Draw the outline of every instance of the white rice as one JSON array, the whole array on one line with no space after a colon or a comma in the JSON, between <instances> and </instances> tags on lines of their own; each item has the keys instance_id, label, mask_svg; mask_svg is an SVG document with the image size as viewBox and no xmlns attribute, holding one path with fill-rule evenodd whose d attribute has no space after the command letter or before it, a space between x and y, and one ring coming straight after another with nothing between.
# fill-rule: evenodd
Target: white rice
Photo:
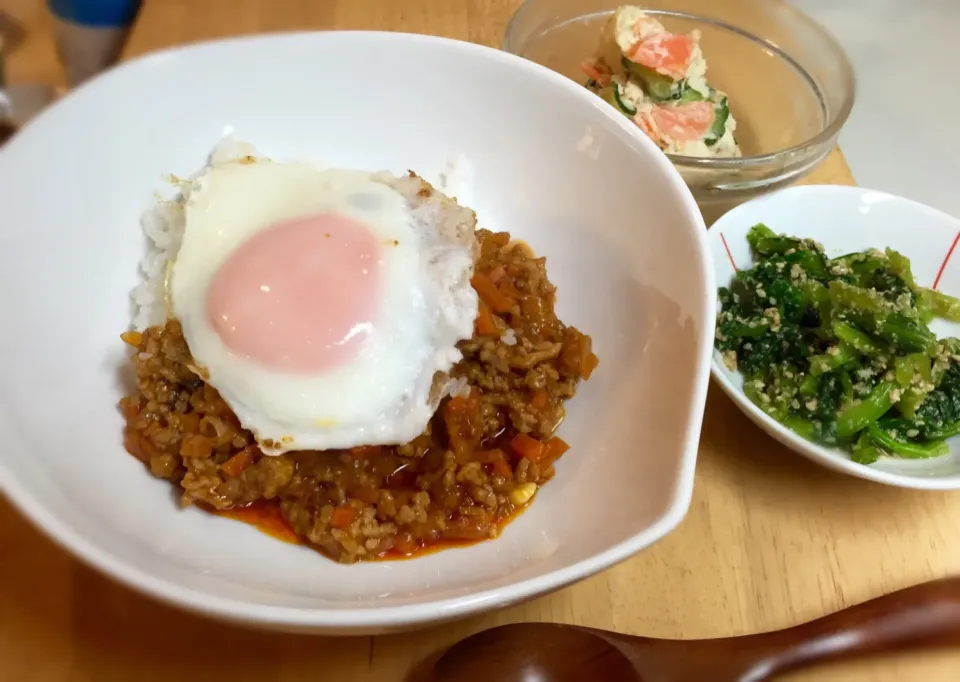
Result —
<instances>
[{"instance_id":1,"label":"white rice","mask_svg":"<svg viewBox=\"0 0 960 682\"><path fill-rule=\"evenodd\" d=\"M461 377L450 379L444 392L444 394L454 397L467 397L470 393L470 387L466 378Z\"/></svg>"},{"instance_id":2,"label":"white rice","mask_svg":"<svg viewBox=\"0 0 960 682\"><path fill-rule=\"evenodd\" d=\"M182 198L179 194L174 200L161 201L142 215L141 226L147 240L147 252L140 262L141 283L134 288L131 294L134 306L133 328L141 330L156 324L162 324L166 317L165 284L167 265L178 251L183 231L183 209Z\"/></svg>"},{"instance_id":3,"label":"white rice","mask_svg":"<svg viewBox=\"0 0 960 682\"><path fill-rule=\"evenodd\" d=\"M132 323L133 328L141 330L153 325L163 324L167 318L166 283L168 264L172 263L179 250L184 230L184 206L193 187L194 181L209 167L247 156L258 156L256 150L249 144L225 137L213 149L205 166L184 181L170 175L166 180L180 189L171 199L158 198L157 202L141 216L141 228L147 240L147 250L139 265L142 281L130 292L134 308Z\"/></svg>"},{"instance_id":4,"label":"white rice","mask_svg":"<svg viewBox=\"0 0 960 682\"><path fill-rule=\"evenodd\" d=\"M462 206L473 206L471 193L472 183L472 169L466 158L461 153L450 158L446 163L442 171L437 175L436 182L430 182L434 187L447 196L452 198Z\"/></svg>"}]
</instances>

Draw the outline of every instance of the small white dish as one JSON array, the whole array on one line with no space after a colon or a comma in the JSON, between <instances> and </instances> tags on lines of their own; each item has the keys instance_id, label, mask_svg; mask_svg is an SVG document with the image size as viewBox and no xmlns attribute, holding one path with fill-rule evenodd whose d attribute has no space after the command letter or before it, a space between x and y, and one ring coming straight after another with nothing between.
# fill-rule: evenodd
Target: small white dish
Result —
<instances>
[{"instance_id":1,"label":"small white dish","mask_svg":"<svg viewBox=\"0 0 960 682\"><path fill-rule=\"evenodd\" d=\"M714 282L703 221L688 189L667 159L635 126L577 84L528 60L468 43L399 33L333 32L252 37L167 50L120 66L77 89L28 124L0 152L0 302L10 325L0 339L0 489L38 526L84 560L138 590L205 614L275 628L333 634L386 632L461 617L535 596L578 580L625 559L676 528L688 508L708 379L715 305ZM561 434L572 446L537 499L497 540L400 561L341 566L309 549L279 542L246 525L193 509L181 510L169 483L154 478L122 448L122 418L115 405L124 392L119 370L128 363L119 335L130 323L129 295L145 245L137 222L168 174L188 175L201 165L220 134L230 129L270 157L401 172L411 168L433 181L451 157L462 155L473 173L468 200L484 227L509 231L546 258L561 318L591 334L602 364L571 404Z\"/></svg>"},{"instance_id":2,"label":"small white dish","mask_svg":"<svg viewBox=\"0 0 960 682\"><path fill-rule=\"evenodd\" d=\"M822 243L831 257L864 249L890 247L909 257L918 285L936 288L954 296L960 295L960 250L955 251L960 235L960 220L914 201L881 192L847 186L800 186L783 190L745 203L727 213L708 230L708 237L717 286L728 286L737 269L751 268L753 261L745 235L754 224L763 223L776 232L803 238L812 238ZM834 470L892 486L933 490L960 489L960 438L950 441L950 454L925 460L882 458L874 464L866 466L853 462L844 452L809 442L784 427L753 404L742 391L742 376L724 366L720 353L714 350L711 372L724 390L752 421L778 441L815 462ZM939 337L960 335L960 325L936 319L930 327Z\"/></svg>"}]
</instances>

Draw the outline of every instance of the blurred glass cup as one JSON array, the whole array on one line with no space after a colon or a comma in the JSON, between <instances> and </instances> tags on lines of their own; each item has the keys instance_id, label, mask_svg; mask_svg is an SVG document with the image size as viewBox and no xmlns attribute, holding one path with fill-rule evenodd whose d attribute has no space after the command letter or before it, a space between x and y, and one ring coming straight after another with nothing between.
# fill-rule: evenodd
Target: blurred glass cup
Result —
<instances>
[{"instance_id":1,"label":"blurred glass cup","mask_svg":"<svg viewBox=\"0 0 960 682\"><path fill-rule=\"evenodd\" d=\"M113 65L118 59L130 29L142 4L142 0L47 0L47 4L54 19L55 37L58 52L70 87L75 86Z\"/></svg>"},{"instance_id":2,"label":"blurred glass cup","mask_svg":"<svg viewBox=\"0 0 960 682\"><path fill-rule=\"evenodd\" d=\"M5 60L7 52L7 42L0 36L0 145L7 141L17 129L21 127L56 98L57 93L54 87L45 83L20 83L8 84L6 77L6 67Z\"/></svg>"}]
</instances>

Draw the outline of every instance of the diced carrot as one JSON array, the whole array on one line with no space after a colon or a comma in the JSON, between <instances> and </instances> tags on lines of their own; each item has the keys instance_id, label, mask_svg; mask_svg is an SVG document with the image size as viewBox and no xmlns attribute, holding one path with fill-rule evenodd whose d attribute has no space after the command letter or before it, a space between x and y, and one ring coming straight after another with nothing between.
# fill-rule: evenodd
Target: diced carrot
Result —
<instances>
[{"instance_id":1,"label":"diced carrot","mask_svg":"<svg viewBox=\"0 0 960 682\"><path fill-rule=\"evenodd\" d=\"M143 455L144 461L149 461L149 459L166 454L149 438L141 435L140 442L140 450Z\"/></svg>"},{"instance_id":2,"label":"diced carrot","mask_svg":"<svg viewBox=\"0 0 960 682\"><path fill-rule=\"evenodd\" d=\"M205 458L210 456L213 449L213 445L209 439L197 434L192 435L188 435L182 440L180 448L180 456L187 457Z\"/></svg>"},{"instance_id":3,"label":"diced carrot","mask_svg":"<svg viewBox=\"0 0 960 682\"><path fill-rule=\"evenodd\" d=\"M502 247L507 246L510 242L511 237L509 233L503 232L500 232L491 234L487 237L487 241L497 246Z\"/></svg>"},{"instance_id":4,"label":"diced carrot","mask_svg":"<svg viewBox=\"0 0 960 682\"><path fill-rule=\"evenodd\" d=\"M500 292L504 295L513 300L521 298L522 294L517 288L512 281L508 279L497 285Z\"/></svg>"},{"instance_id":5,"label":"diced carrot","mask_svg":"<svg viewBox=\"0 0 960 682\"><path fill-rule=\"evenodd\" d=\"M580 344L579 348L580 354L580 362L582 366L588 356L592 354L592 339L589 335L580 334Z\"/></svg>"},{"instance_id":6,"label":"diced carrot","mask_svg":"<svg viewBox=\"0 0 960 682\"><path fill-rule=\"evenodd\" d=\"M335 509L331 518L331 523L332 527L341 530L348 529L357 514L352 507L346 506L342 506Z\"/></svg>"},{"instance_id":7,"label":"diced carrot","mask_svg":"<svg viewBox=\"0 0 960 682\"><path fill-rule=\"evenodd\" d=\"M590 336L582 335L580 349L580 375L584 380L588 380L593 371L599 365L599 359L592 351L592 340Z\"/></svg>"},{"instance_id":8,"label":"diced carrot","mask_svg":"<svg viewBox=\"0 0 960 682\"><path fill-rule=\"evenodd\" d=\"M591 353L581 365L581 375L584 380L588 380L596 368L599 364L599 359L595 354Z\"/></svg>"},{"instance_id":9,"label":"diced carrot","mask_svg":"<svg viewBox=\"0 0 960 682\"><path fill-rule=\"evenodd\" d=\"M134 429L125 429L124 434L124 446L128 453L142 461L149 461L149 457L144 457L140 444L140 436Z\"/></svg>"},{"instance_id":10,"label":"diced carrot","mask_svg":"<svg viewBox=\"0 0 960 682\"><path fill-rule=\"evenodd\" d=\"M449 448L453 453L458 463L467 463L470 454L476 447L482 434L477 424L479 413L479 402L475 391L471 391L466 397L455 396L448 401L443 415L443 419L449 439Z\"/></svg>"},{"instance_id":11,"label":"diced carrot","mask_svg":"<svg viewBox=\"0 0 960 682\"><path fill-rule=\"evenodd\" d=\"M484 336L500 336L500 327L497 323L497 320L491 311L489 306L485 302L481 300L479 304L478 313L476 320L476 329L478 334Z\"/></svg>"},{"instance_id":12,"label":"diced carrot","mask_svg":"<svg viewBox=\"0 0 960 682\"><path fill-rule=\"evenodd\" d=\"M463 415L472 414L477 409L477 400L472 391L467 397L457 396L452 397L448 402L446 408L448 413L453 414L459 414Z\"/></svg>"},{"instance_id":13,"label":"diced carrot","mask_svg":"<svg viewBox=\"0 0 960 682\"><path fill-rule=\"evenodd\" d=\"M198 413L193 412L190 412L179 415L179 425L183 434L196 434L199 429L199 424L201 419Z\"/></svg>"},{"instance_id":14,"label":"diced carrot","mask_svg":"<svg viewBox=\"0 0 960 682\"><path fill-rule=\"evenodd\" d=\"M505 455L501 449L497 448L489 450L484 450L476 451L473 456L474 460L481 463L493 465L494 472L504 477L509 478L513 472L509 464Z\"/></svg>"},{"instance_id":15,"label":"diced carrot","mask_svg":"<svg viewBox=\"0 0 960 682\"><path fill-rule=\"evenodd\" d=\"M552 461L557 459L567 451L569 450L569 445L559 437L552 437L545 443L545 455L544 459L548 459Z\"/></svg>"},{"instance_id":16,"label":"diced carrot","mask_svg":"<svg viewBox=\"0 0 960 682\"><path fill-rule=\"evenodd\" d=\"M521 457L527 458L532 461L537 461L543 456L544 448L544 444L525 433L518 433L510 442L510 447Z\"/></svg>"},{"instance_id":17,"label":"diced carrot","mask_svg":"<svg viewBox=\"0 0 960 682\"><path fill-rule=\"evenodd\" d=\"M120 405L121 412L125 420L130 421L139 414L140 408L140 399L136 397L129 397L121 400Z\"/></svg>"},{"instance_id":18,"label":"diced carrot","mask_svg":"<svg viewBox=\"0 0 960 682\"><path fill-rule=\"evenodd\" d=\"M481 300L485 302L495 313L507 313L513 308L513 302L509 297L502 293L486 274L477 271L471 279L471 283Z\"/></svg>"},{"instance_id":19,"label":"diced carrot","mask_svg":"<svg viewBox=\"0 0 960 682\"><path fill-rule=\"evenodd\" d=\"M131 330L122 333L120 337L123 342L135 348L139 347L143 337L142 332Z\"/></svg>"},{"instance_id":20,"label":"diced carrot","mask_svg":"<svg viewBox=\"0 0 960 682\"><path fill-rule=\"evenodd\" d=\"M493 461L494 472L506 478L513 476L513 471L504 453L499 448L496 452L500 455Z\"/></svg>"},{"instance_id":21,"label":"diced carrot","mask_svg":"<svg viewBox=\"0 0 960 682\"><path fill-rule=\"evenodd\" d=\"M220 470L227 476L234 478L240 476L243 471L253 464L256 450L256 448L251 446L242 450L231 457L221 465Z\"/></svg>"},{"instance_id":22,"label":"diced carrot","mask_svg":"<svg viewBox=\"0 0 960 682\"><path fill-rule=\"evenodd\" d=\"M534 391L531 401L531 405L534 409L541 410L545 408L548 403L548 395L546 390L541 388Z\"/></svg>"}]
</instances>

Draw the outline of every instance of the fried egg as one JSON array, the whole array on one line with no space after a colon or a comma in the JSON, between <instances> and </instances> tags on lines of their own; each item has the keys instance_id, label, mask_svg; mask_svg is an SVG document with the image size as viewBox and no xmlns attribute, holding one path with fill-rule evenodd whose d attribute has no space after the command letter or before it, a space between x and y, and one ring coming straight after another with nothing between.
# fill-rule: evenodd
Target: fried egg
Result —
<instances>
[{"instance_id":1,"label":"fried egg","mask_svg":"<svg viewBox=\"0 0 960 682\"><path fill-rule=\"evenodd\" d=\"M217 390L267 454L309 449L321 450L409 442L424 431L448 385L446 373L461 357L456 343L471 337L479 303L470 281L476 256L475 215L416 177L316 167L302 163L282 163L250 156L216 159L184 189L182 243L171 265L167 289L170 313L178 319L200 375Z\"/></svg>"}]
</instances>

